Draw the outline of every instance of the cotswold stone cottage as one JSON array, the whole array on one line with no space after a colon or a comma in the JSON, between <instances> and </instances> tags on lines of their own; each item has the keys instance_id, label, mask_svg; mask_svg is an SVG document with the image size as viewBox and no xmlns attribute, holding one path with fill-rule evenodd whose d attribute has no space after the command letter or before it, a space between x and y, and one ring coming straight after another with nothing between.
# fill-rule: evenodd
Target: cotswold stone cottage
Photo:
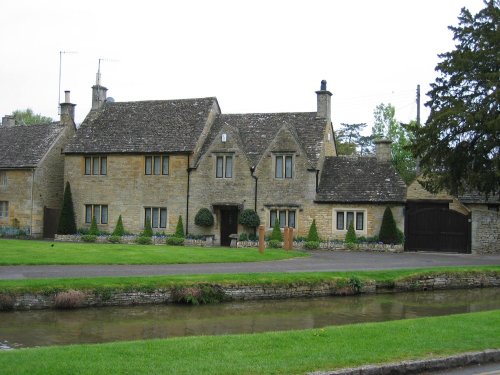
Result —
<instances>
[{"instance_id":1,"label":"cotswold stone cottage","mask_svg":"<svg viewBox=\"0 0 500 375\"><path fill-rule=\"evenodd\" d=\"M62 202L64 183L64 157L62 150L68 139L75 134L74 111L75 105L69 102L69 92L66 92L66 103L61 103L61 118L59 122L37 125L24 125L16 124L14 118L10 116L3 117L0 132L0 227L14 227L25 231L35 237L53 237L56 230L57 221Z\"/></svg>"},{"instance_id":2,"label":"cotswold stone cottage","mask_svg":"<svg viewBox=\"0 0 500 375\"><path fill-rule=\"evenodd\" d=\"M400 230L404 227L403 209L406 198L406 187L389 162L388 143L379 143L377 158L351 158L337 157L331 120L331 95L324 80L317 94L317 111L307 113L222 114L216 98L131 102L106 102L106 87L94 85L92 109L73 138L64 149L65 159L65 179L71 184L78 228L88 226L94 215L101 230L112 231L120 214L127 230L133 232L142 231L146 221L150 221L154 231L173 233L179 216L183 217L186 233L213 235L217 244L229 245L229 235L249 230L238 225L238 214L245 208L255 209L266 228L270 230L277 219L282 226L294 227L297 235L305 236L314 218L322 237L343 238L351 221L360 237L378 234L382 213L387 205L391 206ZM194 217L200 208L207 208L214 214L215 224L210 229L194 225Z\"/></svg>"}]
</instances>

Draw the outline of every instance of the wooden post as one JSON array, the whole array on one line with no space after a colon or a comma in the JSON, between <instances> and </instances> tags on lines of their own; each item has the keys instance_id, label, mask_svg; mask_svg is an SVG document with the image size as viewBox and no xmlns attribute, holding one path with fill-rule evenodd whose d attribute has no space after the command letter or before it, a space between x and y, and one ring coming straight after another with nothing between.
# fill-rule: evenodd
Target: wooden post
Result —
<instances>
[{"instance_id":1,"label":"wooden post","mask_svg":"<svg viewBox=\"0 0 500 375\"><path fill-rule=\"evenodd\" d=\"M290 227L289 229L289 233L288 246L289 244L288 250L292 250L293 248L293 227Z\"/></svg>"},{"instance_id":2,"label":"wooden post","mask_svg":"<svg viewBox=\"0 0 500 375\"><path fill-rule=\"evenodd\" d=\"M284 245L283 243L284 250L288 250L289 242L288 244L289 236L289 227L285 226L284 229Z\"/></svg>"},{"instance_id":3,"label":"wooden post","mask_svg":"<svg viewBox=\"0 0 500 375\"><path fill-rule=\"evenodd\" d=\"M265 236L264 225L260 225L259 228L259 253L263 254L264 253L265 245Z\"/></svg>"}]
</instances>

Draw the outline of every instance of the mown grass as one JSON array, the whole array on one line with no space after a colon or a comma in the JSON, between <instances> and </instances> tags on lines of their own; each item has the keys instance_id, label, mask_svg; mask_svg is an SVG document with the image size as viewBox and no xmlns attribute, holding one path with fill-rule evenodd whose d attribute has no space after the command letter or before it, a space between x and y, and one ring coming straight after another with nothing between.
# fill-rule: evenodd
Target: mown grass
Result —
<instances>
[{"instance_id":1,"label":"mown grass","mask_svg":"<svg viewBox=\"0 0 500 375\"><path fill-rule=\"evenodd\" d=\"M500 347L500 310L486 312L386 322L349 325L299 331L277 332L259 334L193 337L116 343L23 349L0 352L0 366L3 374L207 374L302 374L309 371L325 370L422 358L437 357L466 352Z\"/></svg>"},{"instance_id":2,"label":"mown grass","mask_svg":"<svg viewBox=\"0 0 500 375\"><path fill-rule=\"evenodd\" d=\"M50 294L60 291L73 289L78 290L97 290L126 291L130 290L151 291L155 289L170 288L176 286L188 286L196 284L241 285L270 285L285 286L299 284L313 285L325 282L333 282L340 279L351 279L356 278L362 281L372 280L390 287L396 280L409 279L435 274L500 274L500 266L465 266L463 267L442 267L389 270L336 272L308 272L286 273L254 273L232 274L186 275L151 276L145 277L113 277L79 278L31 279L0 280L0 292L13 294L34 293Z\"/></svg>"},{"instance_id":3,"label":"mown grass","mask_svg":"<svg viewBox=\"0 0 500 375\"><path fill-rule=\"evenodd\" d=\"M179 264L208 263L222 263L268 261L286 259L308 255L303 252L266 249L265 254L260 254L257 249L249 249L211 248L181 246L179 247L163 245L108 244L52 242L46 241L17 240L0 239L0 265L66 265L89 264Z\"/></svg>"}]
</instances>

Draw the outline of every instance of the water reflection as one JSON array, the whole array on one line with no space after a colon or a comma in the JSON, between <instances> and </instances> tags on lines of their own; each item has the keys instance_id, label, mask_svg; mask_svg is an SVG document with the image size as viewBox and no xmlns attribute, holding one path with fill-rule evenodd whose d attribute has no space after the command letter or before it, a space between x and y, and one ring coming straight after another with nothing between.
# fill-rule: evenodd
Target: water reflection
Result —
<instances>
[{"instance_id":1,"label":"water reflection","mask_svg":"<svg viewBox=\"0 0 500 375\"><path fill-rule=\"evenodd\" d=\"M298 329L317 328L332 325L390 320L500 309L500 288L392 294L347 297L238 302L201 306L158 305L148 306L94 308L68 311L48 310L21 312L0 312L0 349L37 346L88 343L198 335L218 335L234 333L246 333Z\"/></svg>"}]
</instances>

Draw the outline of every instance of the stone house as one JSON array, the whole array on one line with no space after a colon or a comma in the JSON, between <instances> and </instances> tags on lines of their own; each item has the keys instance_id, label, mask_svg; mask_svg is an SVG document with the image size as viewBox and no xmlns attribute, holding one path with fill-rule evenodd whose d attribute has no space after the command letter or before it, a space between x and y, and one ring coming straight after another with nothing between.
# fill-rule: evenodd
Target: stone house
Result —
<instances>
[{"instance_id":1,"label":"stone house","mask_svg":"<svg viewBox=\"0 0 500 375\"><path fill-rule=\"evenodd\" d=\"M143 230L147 220L155 232L173 233L179 216L183 217L186 233L214 236L216 243L227 245L231 234L252 231L238 224L239 213L246 208L255 209L268 231L278 219L281 225L295 228L296 235L305 236L315 218L321 237L344 238L349 221L354 221L358 235L371 236L378 233L381 217L386 205L391 205L400 229L404 226L403 210L405 199L404 184L383 155L388 150L381 146L379 157L351 159L336 157L334 133L331 120L331 95L324 80L317 94L317 111L302 113L222 114L216 98L131 102L106 101L107 89L97 83L92 89L92 109L73 138L64 149L65 159L65 180L71 184L78 228L89 226L94 215L101 230L111 232L121 214L126 230L137 233ZM207 208L214 214L214 227L202 228L195 225L194 218L200 208Z\"/></svg>"},{"instance_id":2,"label":"stone house","mask_svg":"<svg viewBox=\"0 0 500 375\"><path fill-rule=\"evenodd\" d=\"M59 211L61 207L64 187L64 157L62 150L68 139L74 135L76 129L74 121L74 105L69 102L69 92L66 92L66 102L61 104L61 121L47 124L33 125L16 125L14 118L10 116L3 117L0 132L0 227L12 227L24 230L34 237L53 236L56 229Z\"/></svg>"}]
</instances>

